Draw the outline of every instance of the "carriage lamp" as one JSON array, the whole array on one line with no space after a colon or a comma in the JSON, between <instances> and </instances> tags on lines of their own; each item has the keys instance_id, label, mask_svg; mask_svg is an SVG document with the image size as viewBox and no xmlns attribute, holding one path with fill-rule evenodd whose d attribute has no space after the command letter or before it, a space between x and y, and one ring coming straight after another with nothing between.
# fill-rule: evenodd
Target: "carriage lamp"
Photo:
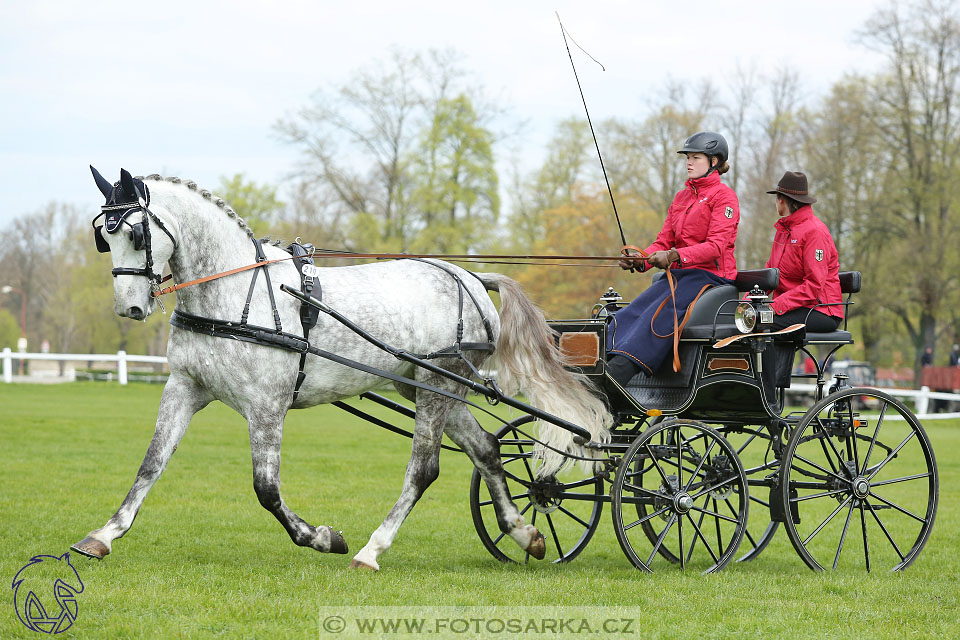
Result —
<instances>
[{"instance_id":1,"label":"carriage lamp","mask_svg":"<svg viewBox=\"0 0 960 640\"><path fill-rule=\"evenodd\" d=\"M600 298L600 302L594 306L592 316L595 318L603 317L615 313L618 309L618 303L623 299L621 295L615 291L613 287L608 287L607 291L602 294Z\"/></svg>"},{"instance_id":2,"label":"carriage lamp","mask_svg":"<svg viewBox=\"0 0 960 640\"><path fill-rule=\"evenodd\" d=\"M748 302L741 302L736 308L734 315L734 321L737 328L741 333L748 333L752 331L756 324L757 316L757 312L752 303Z\"/></svg>"},{"instance_id":3,"label":"carriage lamp","mask_svg":"<svg viewBox=\"0 0 960 640\"><path fill-rule=\"evenodd\" d=\"M759 318L761 324L772 324L774 321L774 311L772 306L769 302L765 302L758 305L757 310L758 310Z\"/></svg>"}]
</instances>

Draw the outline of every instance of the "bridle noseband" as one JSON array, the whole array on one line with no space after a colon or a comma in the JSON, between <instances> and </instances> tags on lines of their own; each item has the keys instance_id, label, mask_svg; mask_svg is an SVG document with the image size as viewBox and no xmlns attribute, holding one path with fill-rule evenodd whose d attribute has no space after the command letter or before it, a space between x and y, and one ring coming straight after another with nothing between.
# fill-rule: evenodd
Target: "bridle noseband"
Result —
<instances>
[{"instance_id":1,"label":"bridle noseband","mask_svg":"<svg viewBox=\"0 0 960 640\"><path fill-rule=\"evenodd\" d=\"M157 290L162 279L161 274L154 272L151 229L150 222L151 218L170 239L176 248L176 240L160 219L148 208L150 197L148 187L137 179L134 183L136 201L116 202L125 195L119 182L114 185L114 189L101 211L92 221L97 249L102 253L110 252L110 247L102 235L103 228L110 234L114 234L125 224L130 227L135 251L145 250L145 264L144 268L124 267L117 267L112 270L113 277L120 275L130 275L146 277L150 281L152 289ZM132 224L127 220L133 213L142 212L142 221ZM95 223L101 216L105 216L104 224L99 226Z\"/></svg>"}]
</instances>

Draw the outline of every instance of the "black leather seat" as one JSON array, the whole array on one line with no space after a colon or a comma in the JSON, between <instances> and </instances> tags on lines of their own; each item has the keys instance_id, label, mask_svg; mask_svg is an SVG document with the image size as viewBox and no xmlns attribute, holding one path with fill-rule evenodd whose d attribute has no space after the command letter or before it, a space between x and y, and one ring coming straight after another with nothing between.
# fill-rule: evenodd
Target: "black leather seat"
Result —
<instances>
[{"instance_id":1,"label":"black leather seat","mask_svg":"<svg viewBox=\"0 0 960 640\"><path fill-rule=\"evenodd\" d=\"M733 322L733 315L741 293L752 290L754 285L759 285L762 290L769 291L775 290L779 282L779 270L775 268L739 271L733 285L715 286L705 292L685 318L685 325L681 335L681 340L695 340L700 341L723 338L739 334ZM654 275L653 282L665 277L665 271Z\"/></svg>"},{"instance_id":2,"label":"black leather seat","mask_svg":"<svg viewBox=\"0 0 960 640\"><path fill-rule=\"evenodd\" d=\"M830 345L853 344L852 334L845 330L835 330L837 331L822 333L815 333L807 332L804 339L804 345L814 344ZM841 293L847 295L846 301L849 302L851 295L860 291L862 282L862 274L858 271L839 272ZM846 312L843 326L846 327Z\"/></svg>"}]
</instances>

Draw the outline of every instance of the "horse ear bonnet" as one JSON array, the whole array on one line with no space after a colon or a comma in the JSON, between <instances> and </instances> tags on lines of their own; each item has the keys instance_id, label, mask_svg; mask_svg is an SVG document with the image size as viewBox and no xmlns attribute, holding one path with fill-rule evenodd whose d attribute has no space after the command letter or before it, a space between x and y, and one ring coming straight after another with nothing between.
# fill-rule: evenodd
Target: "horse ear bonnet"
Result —
<instances>
[{"instance_id":1,"label":"horse ear bonnet","mask_svg":"<svg viewBox=\"0 0 960 640\"><path fill-rule=\"evenodd\" d=\"M142 180L135 178L125 169L121 169L121 180L111 185L95 168L91 166L91 171L98 186L106 200L101 210L105 217L103 226L109 234L116 233L122 224L131 213L142 211L140 203L141 198L148 207L150 199L149 190ZM142 223L131 224L135 251L144 248L144 233ZM100 253L109 252L109 246L100 233L101 226L94 226L96 246Z\"/></svg>"}]
</instances>

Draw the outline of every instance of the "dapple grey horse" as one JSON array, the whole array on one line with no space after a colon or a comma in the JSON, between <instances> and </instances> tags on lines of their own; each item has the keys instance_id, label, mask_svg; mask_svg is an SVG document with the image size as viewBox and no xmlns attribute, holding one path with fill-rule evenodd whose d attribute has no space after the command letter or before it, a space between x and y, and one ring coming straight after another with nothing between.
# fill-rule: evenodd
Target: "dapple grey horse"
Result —
<instances>
[{"instance_id":1,"label":"dapple grey horse","mask_svg":"<svg viewBox=\"0 0 960 640\"><path fill-rule=\"evenodd\" d=\"M609 438L610 414L584 378L567 371L542 314L511 279L496 273L472 273L443 262L445 270L421 261L403 260L355 266L320 268L318 278L324 301L381 341L410 353L429 353L455 344L459 317L458 285L448 271L455 272L478 305L465 304L462 312L464 341L485 341L487 334L478 310L487 318L496 347L495 358L484 365L496 369L504 392L522 391L535 406L589 430L597 442ZM288 508L280 494L281 442L285 412L351 397L386 384L383 378L312 355L307 357L304 381L294 402L299 353L197 333L172 326L167 349L170 376L163 391L154 435L129 493L109 521L72 548L96 559L111 553L113 542L129 530L149 490L161 475L196 412L216 399L240 413L248 422L255 492L261 504L279 520L295 543L323 552L348 553L343 536L330 526L311 526ZM114 310L119 315L141 321L155 310L155 288L147 274L167 263L174 280L181 283L254 263L253 233L228 205L190 181L152 175L141 182L122 169L120 181L112 185L93 170L98 185L108 201L132 203L118 218L115 206L112 233L102 227L95 230L109 246L114 267ZM534 557L543 558L546 546L542 534L525 520L510 499L495 437L481 428L464 403L422 388L396 382L399 393L417 404L412 452L397 502L350 565L379 570L378 557L389 548L409 511L438 474L441 437L445 432L470 458L488 485L501 530ZM310 335L311 345L364 364L463 396L466 388L375 347L330 317L322 316ZM252 270L179 290L176 310L204 317L237 322L248 295ZM300 334L299 301L279 292L279 285L300 288L300 277L292 262L284 261L268 266L278 315L285 332ZM254 289L248 323L273 328L274 311L262 276ZM544 422L538 433L544 443L562 452L591 457L566 431ZM541 447L540 475L555 473L563 464L565 456ZM469 367L462 359L444 358L434 361L453 373L469 377ZM290 257L281 248L264 244L267 259ZM480 367L488 352L466 352L474 366ZM501 303L499 314L486 291L499 291Z\"/></svg>"}]
</instances>

